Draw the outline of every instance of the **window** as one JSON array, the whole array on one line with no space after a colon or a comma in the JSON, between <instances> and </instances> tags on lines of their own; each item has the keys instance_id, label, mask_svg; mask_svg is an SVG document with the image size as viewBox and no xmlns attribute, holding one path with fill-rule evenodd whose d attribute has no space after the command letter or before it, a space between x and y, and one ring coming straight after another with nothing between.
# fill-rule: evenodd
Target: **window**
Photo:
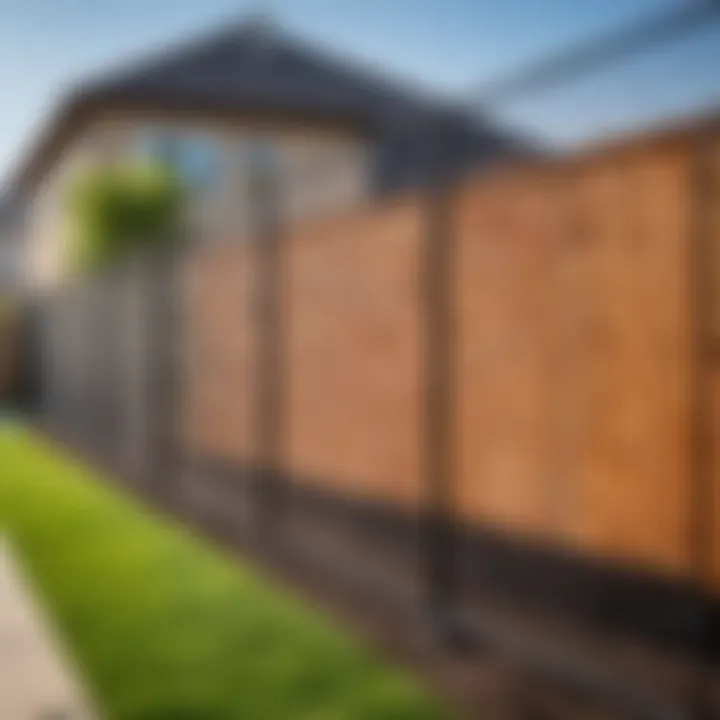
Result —
<instances>
[{"instance_id":1,"label":"window","mask_svg":"<svg viewBox=\"0 0 720 720\"><path fill-rule=\"evenodd\" d=\"M222 161L220 151L216 142L209 138L197 137L185 137L180 140L177 167L180 175L189 188L193 190L205 191L212 190L218 183L220 178Z\"/></svg>"},{"instance_id":2,"label":"window","mask_svg":"<svg viewBox=\"0 0 720 720\"><path fill-rule=\"evenodd\" d=\"M158 131L143 135L139 142L141 156L167 165L175 171L190 190L206 192L213 189L218 183L221 177L222 163L220 148L212 138L196 135L162 132Z\"/></svg>"}]
</instances>

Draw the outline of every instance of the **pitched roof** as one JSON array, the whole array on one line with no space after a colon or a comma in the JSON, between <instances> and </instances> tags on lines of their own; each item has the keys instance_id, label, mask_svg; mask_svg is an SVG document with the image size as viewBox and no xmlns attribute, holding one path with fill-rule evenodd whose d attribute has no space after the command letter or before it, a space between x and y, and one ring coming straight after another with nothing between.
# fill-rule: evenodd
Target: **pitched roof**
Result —
<instances>
[{"instance_id":1,"label":"pitched roof","mask_svg":"<svg viewBox=\"0 0 720 720\"><path fill-rule=\"evenodd\" d=\"M58 144L59 127L84 109L101 107L112 102L160 105L164 108L179 108L218 112L249 111L308 117L326 121L345 120L383 137L401 134L427 135L428 127L455 139L466 138L461 154L467 156L468 140L473 145L509 147L513 142L495 128L423 92L385 78L380 73L363 69L286 34L266 23L251 21L229 28L197 41L184 44L127 68L103 76L84 86L71 96L46 136L21 170L20 178L29 177L40 164L40 159L54 143Z\"/></svg>"},{"instance_id":2,"label":"pitched roof","mask_svg":"<svg viewBox=\"0 0 720 720\"><path fill-rule=\"evenodd\" d=\"M87 93L172 96L194 102L220 104L229 107L266 108L275 111L298 111L370 119L386 112L393 106L429 112L433 104L418 93L383 78L376 72L361 70L342 60L285 34L278 28L265 23L250 21L177 48L127 69L101 78L86 89Z\"/></svg>"}]
</instances>

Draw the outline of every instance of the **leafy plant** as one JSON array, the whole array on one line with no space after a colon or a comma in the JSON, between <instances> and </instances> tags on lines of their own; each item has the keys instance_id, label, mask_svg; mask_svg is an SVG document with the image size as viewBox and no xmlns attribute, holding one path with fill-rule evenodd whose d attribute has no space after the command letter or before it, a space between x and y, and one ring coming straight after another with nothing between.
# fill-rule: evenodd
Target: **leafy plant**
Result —
<instances>
[{"instance_id":1,"label":"leafy plant","mask_svg":"<svg viewBox=\"0 0 720 720\"><path fill-rule=\"evenodd\" d=\"M114 262L121 256L134 249L166 241L172 237L180 221L183 202L183 193L180 181L170 169L162 165L135 162L94 168L77 178L71 189L68 206L70 223L73 229L73 240L70 250L72 265L82 272L98 270Z\"/></svg>"}]
</instances>

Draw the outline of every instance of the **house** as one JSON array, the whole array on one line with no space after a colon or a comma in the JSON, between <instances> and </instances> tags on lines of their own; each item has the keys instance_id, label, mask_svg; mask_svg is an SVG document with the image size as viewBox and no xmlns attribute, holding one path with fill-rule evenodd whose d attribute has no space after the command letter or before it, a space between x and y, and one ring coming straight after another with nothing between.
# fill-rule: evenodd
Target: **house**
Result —
<instances>
[{"instance_id":1,"label":"house","mask_svg":"<svg viewBox=\"0 0 720 720\"><path fill-rule=\"evenodd\" d=\"M68 182L81 168L133 157L160 158L173 164L191 191L189 217L203 238L241 238L251 220L248 170L254 162L273 166L281 219L297 219L318 212L351 206L382 195L417 186L439 172L459 172L520 153L520 143L482 121L440 101L352 65L263 22L249 21L174 49L86 84L71 94L18 169L12 185L28 202L24 237L30 284L42 290L53 287L65 274L63 259L69 232L64 216Z\"/></svg>"}]
</instances>

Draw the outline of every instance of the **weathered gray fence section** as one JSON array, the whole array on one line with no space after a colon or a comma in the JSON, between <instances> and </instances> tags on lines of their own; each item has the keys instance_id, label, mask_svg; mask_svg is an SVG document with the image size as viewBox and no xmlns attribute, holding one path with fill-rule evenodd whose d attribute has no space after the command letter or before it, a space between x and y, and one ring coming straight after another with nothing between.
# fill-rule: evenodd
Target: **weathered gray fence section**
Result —
<instances>
[{"instance_id":1,"label":"weathered gray fence section","mask_svg":"<svg viewBox=\"0 0 720 720\"><path fill-rule=\"evenodd\" d=\"M111 464L127 476L142 484L150 482L161 474L158 465L170 463L175 443L175 398L177 382L174 366L181 358L175 343L176 330L174 262L166 253L134 257L109 271L72 284L44 303L42 345L43 422L58 436Z\"/></svg>"}]
</instances>

